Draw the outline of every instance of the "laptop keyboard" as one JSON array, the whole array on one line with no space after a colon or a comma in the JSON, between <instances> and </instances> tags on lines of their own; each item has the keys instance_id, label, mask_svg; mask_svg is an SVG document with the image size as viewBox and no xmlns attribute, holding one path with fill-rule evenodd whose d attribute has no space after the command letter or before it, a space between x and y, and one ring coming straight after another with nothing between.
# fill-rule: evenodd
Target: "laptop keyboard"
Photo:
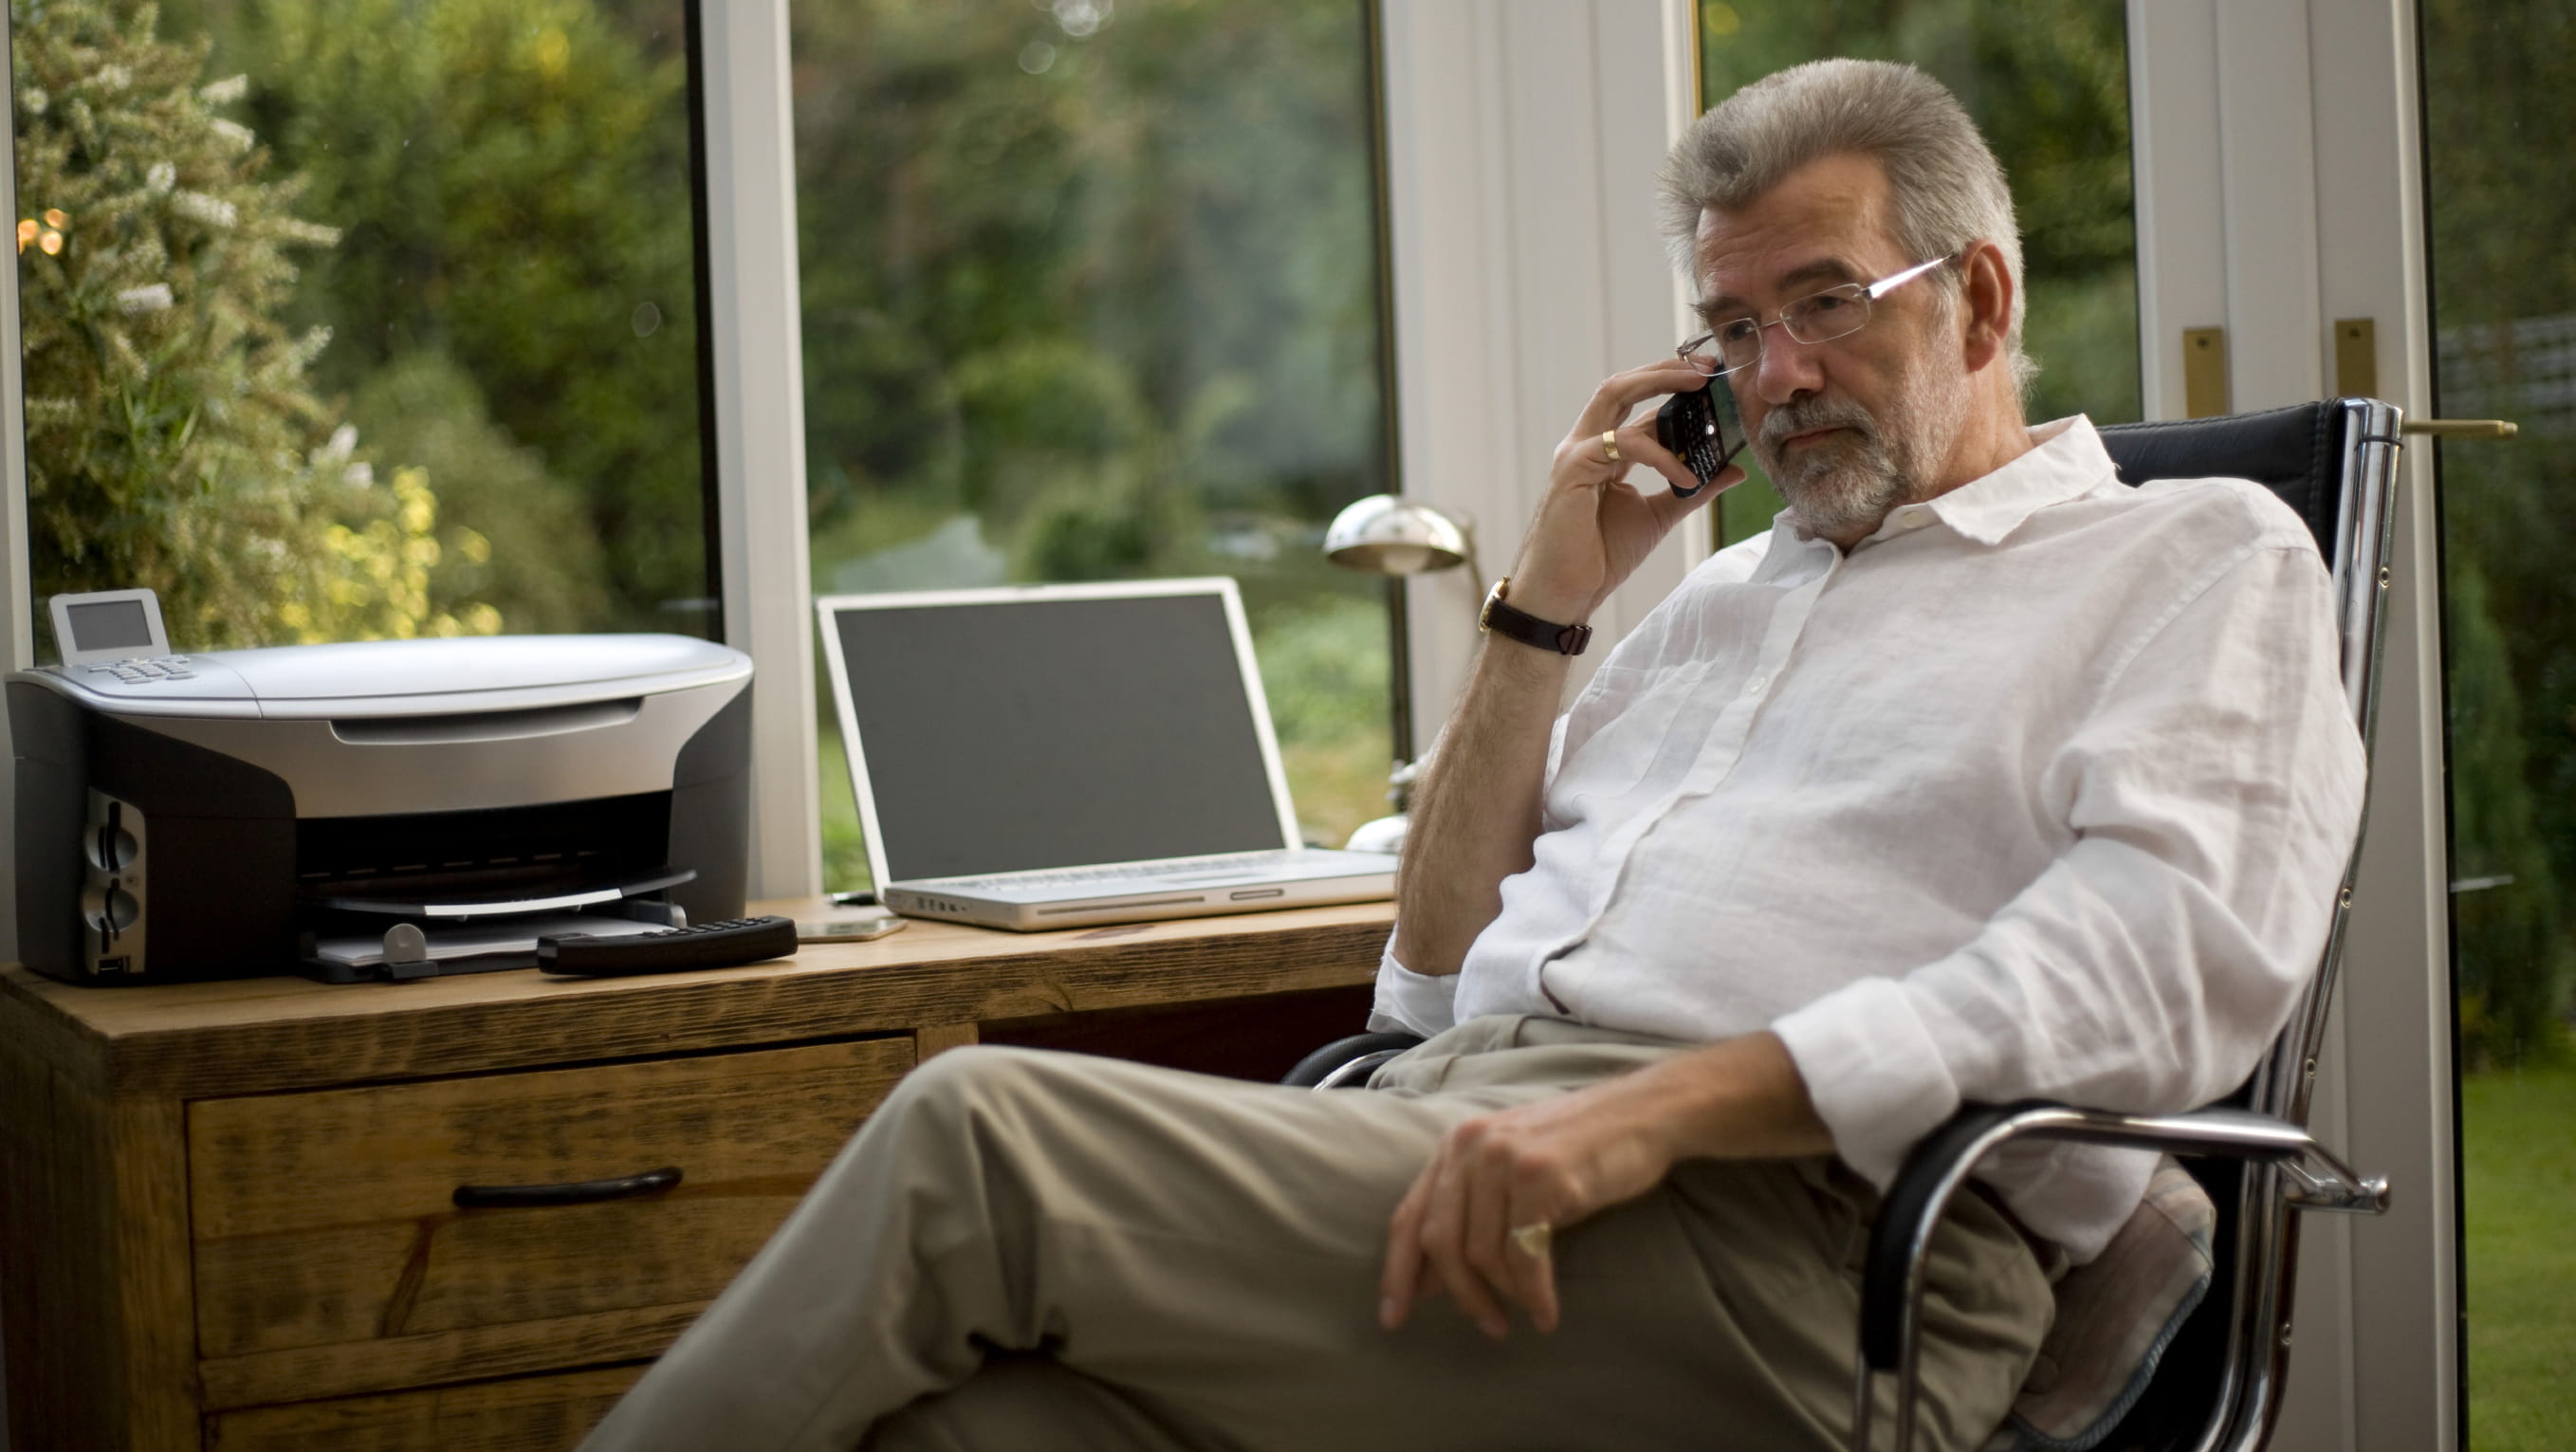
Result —
<instances>
[{"instance_id":1,"label":"laptop keyboard","mask_svg":"<svg viewBox=\"0 0 2576 1452\"><path fill-rule=\"evenodd\" d=\"M1170 860L1156 863L1044 871L1033 871L941 880L940 887L962 891L1036 887L1080 886L1084 884L1123 881L1157 881L1263 870L1293 861L1301 854L1291 849L1270 849L1259 851Z\"/></svg>"}]
</instances>

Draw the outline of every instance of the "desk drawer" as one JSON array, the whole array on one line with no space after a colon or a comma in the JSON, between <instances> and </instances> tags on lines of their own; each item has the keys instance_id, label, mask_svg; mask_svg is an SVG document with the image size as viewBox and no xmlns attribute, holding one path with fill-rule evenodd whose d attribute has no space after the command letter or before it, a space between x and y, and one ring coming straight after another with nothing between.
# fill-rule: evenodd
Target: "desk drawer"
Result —
<instances>
[{"instance_id":1,"label":"desk drawer","mask_svg":"<svg viewBox=\"0 0 2576 1452\"><path fill-rule=\"evenodd\" d=\"M643 1373L641 1365L236 1412L209 1417L205 1442L208 1452L569 1452Z\"/></svg>"},{"instance_id":2,"label":"desk drawer","mask_svg":"<svg viewBox=\"0 0 2576 1452\"><path fill-rule=\"evenodd\" d=\"M405 1346L454 1351L463 1337L491 1367L563 1365L504 1354L490 1329L526 1323L530 1335L570 1345L586 1324L713 1297L768 1236L857 1125L914 1060L911 1040L893 1038L555 1071L506 1074L346 1090L197 1101L189 1106L187 1136L199 1356L211 1361L252 1356L321 1395L358 1388L305 1349L367 1344L365 1379L381 1385ZM626 1199L529 1207L458 1209L458 1186L519 1186L627 1178L668 1165L682 1171L677 1187ZM240 1362L209 1375L251 1401L278 1400L279 1379Z\"/></svg>"}]
</instances>

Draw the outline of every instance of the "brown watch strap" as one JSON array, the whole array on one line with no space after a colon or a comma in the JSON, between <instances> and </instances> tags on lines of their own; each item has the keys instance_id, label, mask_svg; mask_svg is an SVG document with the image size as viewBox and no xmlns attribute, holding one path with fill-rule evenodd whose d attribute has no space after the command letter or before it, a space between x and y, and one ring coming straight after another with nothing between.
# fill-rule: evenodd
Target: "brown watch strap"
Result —
<instances>
[{"instance_id":1,"label":"brown watch strap","mask_svg":"<svg viewBox=\"0 0 2576 1452\"><path fill-rule=\"evenodd\" d=\"M1593 632L1588 624L1563 625L1542 620L1508 603L1506 598L1509 577L1496 581L1486 598L1479 620L1479 628L1537 648L1571 656L1581 655L1586 648Z\"/></svg>"}]
</instances>

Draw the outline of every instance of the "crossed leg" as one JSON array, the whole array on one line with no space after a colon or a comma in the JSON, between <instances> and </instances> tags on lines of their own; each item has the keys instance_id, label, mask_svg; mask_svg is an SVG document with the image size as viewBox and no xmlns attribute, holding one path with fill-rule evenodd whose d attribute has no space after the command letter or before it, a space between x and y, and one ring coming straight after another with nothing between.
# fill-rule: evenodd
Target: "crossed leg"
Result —
<instances>
[{"instance_id":1,"label":"crossed leg","mask_svg":"<svg viewBox=\"0 0 2576 1452\"><path fill-rule=\"evenodd\" d=\"M740 1278L594 1433L588 1452L723 1448L850 1452L866 1439L883 1452L956 1447L1022 1452L1134 1447L1246 1452L1326 1446L1420 1452L1676 1445L1722 1428L1740 1446L1829 1448L1846 1427L1857 1246L1869 1193L1825 1161L1692 1163L1654 1193L1559 1233L1555 1246L1563 1325L1490 1342L1443 1301L1425 1307L1393 1334L1377 1325L1375 1288L1388 1215L1443 1131L1467 1115L1547 1096L1673 1050L1625 1041L1503 1047L1462 1058L1457 1076L1411 1066L1431 1092L1310 1093L1065 1055L989 1049L953 1050L910 1075ZM1973 1447L1998 1422L2047 1323L2048 1287L2017 1235L1977 1204L1947 1234L1927 1301L1925 1426L1932 1446Z\"/></svg>"}]
</instances>

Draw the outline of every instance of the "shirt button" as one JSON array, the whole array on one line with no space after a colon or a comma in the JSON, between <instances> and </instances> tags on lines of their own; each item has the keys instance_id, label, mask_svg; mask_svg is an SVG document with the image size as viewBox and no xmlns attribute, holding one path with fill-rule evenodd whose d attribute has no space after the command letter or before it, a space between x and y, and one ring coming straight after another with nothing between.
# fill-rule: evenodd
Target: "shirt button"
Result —
<instances>
[{"instance_id":1,"label":"shirt button","mask_svg":"<svg viewBox=\"0 0 2576 1452\"><path fill-rule=\"evenodd\" d=\"M1766 675L1757 674L1748 681L1745 687L1745 694L1750 695L1761 693L1766 687L1769 679Z\"/></svg>"}]
</instances>

